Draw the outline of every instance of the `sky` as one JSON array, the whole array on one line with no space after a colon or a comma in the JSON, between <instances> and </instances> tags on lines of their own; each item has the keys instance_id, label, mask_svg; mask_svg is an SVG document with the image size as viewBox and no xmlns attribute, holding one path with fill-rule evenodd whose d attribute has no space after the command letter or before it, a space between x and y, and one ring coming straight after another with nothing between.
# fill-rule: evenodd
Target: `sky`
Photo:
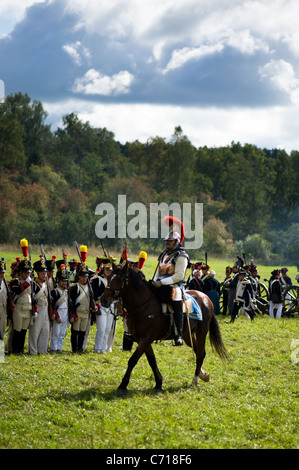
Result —
<instances>
[{"instance_id":1,"label":"sky","mask_svg":"<svg viewBox=\"0 0 299 470\"><path fill-rule=\"evenodd\" d=\"M50 0L0 0L0 96L3 83L6 95L22 92L42 102L48 114L47 122L53 130L62 126L62 116L75 112L82 121L89 121L93 127L108 128L121 143L137 141L143 142L157 136L170 140L176 126L181 126L184 133L195 147L205 146L212 147L230 145L232 141L252 144L262 148L282 148L289 152L299 149L299 0Z\"/></svg>"}]
</instances>

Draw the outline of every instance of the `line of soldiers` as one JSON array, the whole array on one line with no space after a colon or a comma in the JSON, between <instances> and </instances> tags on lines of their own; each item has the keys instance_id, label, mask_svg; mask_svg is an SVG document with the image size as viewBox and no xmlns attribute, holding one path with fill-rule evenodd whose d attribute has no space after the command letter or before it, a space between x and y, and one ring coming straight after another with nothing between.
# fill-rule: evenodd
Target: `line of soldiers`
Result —
<instances>
[{"instance_id":1,"label":"line of soldiers","mask_svg":"<svg viewBox=\"0 0 299 470\"><path fill-rule=\"evenodd\" d=\"M231 322L233 323L240 312L253 319L256 312L262 313L261 308L265 307L265 304L257 303L257 296L261 297L261 289L257 265L251 259L251 263L246 265L244 261L241 257L237 256L237 260L232 267L228 266L226 268L224 281L220 283L215 277L216 271L210 270L210 266L202 262L197 262L192 265L192 274L188 280L188 289L199 290L207 294L211 299L214 305L215 314L219 314L220 310L219 297L223 295L223 301L222 314L231 316ZM288 290L292 285L292 281L288 274L288 270L285 266L284 268L272 270L269 282L269 313L270 317L274 317L274 312L276 309L276 319L281 317L283 302L284 300L288 301ZM259 302L263 302L260 298Z\"/></svg>"},{"instance_id":2,"label":"line of soldiers","mask_svg":"<svg viewBox=\"0 0 299 470\"><path fill-rule=\"evenodd\" d=\"M5 258L0 259L0 339L4 339L7 324L8 328L5 349L6 353L23 353L28 329L28 354L46 354L49 350L57 352L61 351L68 327L71 326L71 347L73 352L79 352L84 350L87 344L90 326L95 322L97 327L94 348L96 352L102 353L111 350L114 339L118 316L123 314L120 303L114 303L107 309L100 305L100 298L106 286L112 271L112 264L116 259L110 256L96 257L97 271L90 270L86 263L87 253L87 248L84 244L77 248L80 261L75 259L69 260L67 254L63 253L62 259L57 260L55 255L47 261L44 252L38 261L32 263L28 256L28 242L25 238L21 242L21 247L24 259L17 258L11 266L11 274L12 280L8 282L5 277L6 269ZM127 260L132 265L138 264L143 266L145 259L137 261ZM146 258L146 253L141 251L143 258Z\"/></svg>"}]
</instances>

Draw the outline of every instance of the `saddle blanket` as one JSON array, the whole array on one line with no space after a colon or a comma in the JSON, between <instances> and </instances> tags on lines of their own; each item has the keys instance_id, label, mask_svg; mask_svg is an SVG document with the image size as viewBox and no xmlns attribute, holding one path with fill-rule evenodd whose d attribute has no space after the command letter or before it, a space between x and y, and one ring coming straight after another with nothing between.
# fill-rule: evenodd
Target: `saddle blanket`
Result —
<instances>
[{"instance_id":1,"label":"saddle blanket","mask_svg":"<svg viewBox=\"0 0 299 470\"><path fill-rule=\"evenodd\" d=\"M189 294L185 292L185 297L189 314L190 319L197 320L202 320L202 311L200 306L196 299L190 294ZM186 317L185 307L184 309L184 314Z\"/></svg>"},{"instance_id":2,"label":"saddle blanket","mask_svg":"<svg viewBox=\"0 0 299 470\"><path fill-rule=\"evenodd\" d=\"M184 294L185 298L185 302L183 302L183 313L185 318L187 314L187 308L189 313L189 318L193 320L198 320L202 321L202 311L200 306L196 299L190 294L189 294L185 292ZM162 304L162 312L166 314L167 313L173 313L173 309L171 305L166 304Z\"/></svg>"}]
</instances>

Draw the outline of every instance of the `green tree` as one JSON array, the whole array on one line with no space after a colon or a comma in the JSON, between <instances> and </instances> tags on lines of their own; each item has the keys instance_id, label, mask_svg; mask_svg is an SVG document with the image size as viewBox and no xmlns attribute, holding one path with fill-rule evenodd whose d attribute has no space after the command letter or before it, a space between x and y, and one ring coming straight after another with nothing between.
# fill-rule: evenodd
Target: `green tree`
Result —
<instances>
[{"instance_id":1,"label":"green tree","mask_svg":"<svg viewBox=\"0 0 299 470\"><path fill-rule=\"evenodd\" d=\"M52 141L52 136L50 130L50 126L45 124L47 114L44 110L41 102L36 100L32 102L30 97L26 94L18 93L6 97L5 104L1 107L0 112L1 116L6 118L8 122L12 121L18 124L18 136L21 135L23 144L24 152L26 156L27 168L32 164L41 164L45 162L47 157L47 153L49 149L49 142Z\"/></svg>"},{"instance_id":2,"label":"green tree","mask_svg":"<svg viewBox=\"0 0 299 470\"><path fill-rule=\"evenodd\" d=\"M173 192L177 197L179 201L182 196L192 196L194 191L194 181L195 159L195 150L188 138L183 133L181 126L176 126L170 141L169 158L168 162L169 174L169 178Z\"/></svg>"}]
</instances>

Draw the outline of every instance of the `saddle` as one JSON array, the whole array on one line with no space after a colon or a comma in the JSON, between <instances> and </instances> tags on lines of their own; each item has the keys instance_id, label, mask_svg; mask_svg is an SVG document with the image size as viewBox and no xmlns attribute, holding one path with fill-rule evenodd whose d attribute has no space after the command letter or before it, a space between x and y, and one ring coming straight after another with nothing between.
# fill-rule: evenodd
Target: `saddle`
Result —
<instances>
[{"instance_id":1,"label":"saddle","mask_svg":"<svg viewBox=\"0 0 299 470\"><path fill-rule=\"evenodd\" d=\"M191 298L184 300L183 303L183 314L185 314L193 312L193 306ZM165 314L173 314L174 312L172 304L168 304L164 303L162 305L162 313Z\"/></svg>"},{"instance_id":2,"label":"saddle","mask_svg":"<svg viewBox=\"0 0 299 470\"><path fill-rule=\"evenodd\" d=\"M186 292L185 292L183 297L183 316L186 317L188 313L190 319L197 320L201 320L202 322L202 311L200 306L195 298L191 295ZM172 304L166 303L162 303L162 314L173 314L173 308Z\"/></svg>"}]
</instances>

